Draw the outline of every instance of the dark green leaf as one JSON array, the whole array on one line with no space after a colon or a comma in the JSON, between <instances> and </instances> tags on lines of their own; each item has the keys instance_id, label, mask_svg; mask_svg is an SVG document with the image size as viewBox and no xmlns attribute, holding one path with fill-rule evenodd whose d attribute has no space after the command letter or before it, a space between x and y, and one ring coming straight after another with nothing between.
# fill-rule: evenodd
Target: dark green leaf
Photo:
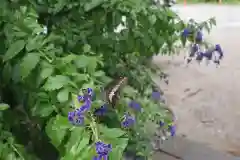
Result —
<instances>
[{"instance_id":1,"label":"dark green leaf","mask_svg":"<svg viewBox=\"0 0 240 160\"><path fill-rule=\"evenodd\" d=\"M41 36L37 36L34 38L29 39L27 44L26 45L26 49L28 52L39 49L41 46L42 48L43 43L42 38Z\"/></svg>"},{"instance_id":2,"label":"dark green leaf","mask_svg":"<svg viewBox=\"0 0 240 160\"><path fill-rule=\"evenodd\" d=\"M51 140L52 144L56 147L58 147L61 143L65 136L69 128L73 127L72 126L68 121L67 117L63 117L58 115L58 116L55 117L50 120L47 124L47 125L45 129L47 134Z\"/></svg>"},{"instance_id":3,"label":"dark green leaf","mask_svg":"<svg viewBox=\"0 0 240 160\"><path fill-rule=\"evenodd\" d=\"M3 58L3 61L7 61L11 59L17 55L17 54L21 52L21 51L24 47L25 45L25 41L23 40L19 40L14 43L12 44L11 45L8 49L6 53Z\"/></svg>"},{"instance_id":4,"label":"dark green leaf","mask_svg":"<svg viewBox=\"0 0 240 160\"><path fill-rule=\"evenodd\" d=\"M46 103L37 103L34 107L33 106L31 111L32 113L32 114L36 116L37 115L41 117L46 117L50 115L55 109L55 106L54 106L49 103L44 102Z\"/></svg>"},{"instance_id":5,"label":"dark green leaf","mask_svg":"<svg viewBox=\"0 0 240 160\"><path fill-rule=\"evenodd\" d=\"M2 75L3 75L2 79L3 77L3 82L6 83L8 83L10 80L12 76L12 67L10 63L6 63L3 68Z\"/></svg>"},{"instance_id":6,"label":"dark green leaf","mask_svg":"<svg viewBox=\"0 0 240 160\"><path fill-rule=\"evenodd\" d=\"M20 65L21 69L20 70L22 79L26 78L37 65L39 63L40 59L40 55L37 53L28 53L23 59Z\"/></svg>"}]
</instances>

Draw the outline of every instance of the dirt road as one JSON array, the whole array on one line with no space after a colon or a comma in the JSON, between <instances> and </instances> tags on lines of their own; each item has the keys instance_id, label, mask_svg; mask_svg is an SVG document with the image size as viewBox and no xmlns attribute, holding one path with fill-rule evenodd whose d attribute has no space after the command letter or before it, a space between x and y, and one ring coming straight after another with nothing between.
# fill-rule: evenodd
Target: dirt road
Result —
<instances>
[{"instance_id":1,"label":"dirt road","mask_svg":"<svg viewBox=\"0 0 240 160\"><path fill-rule=\"evenodd\" d=\"M193 64L188 67L187 68L181 65L183 61L183 56L175 56L173 60L168 65L168 61L172 57L163 57L159 56L154 58L154 62L165 68L170 75L170 82L169 86L163 86L168 102L178 118L178 135L183 135L191 140L204 143L216 149L226 151L236 155L240 156L240 40L240 5L235 6L217 5L190 5L186 6L176 6L175 9L183 19L193 18L197 20L205 20L210 17L215 16L217 20L217 27L213 29L212 33L205 37L213 43L220 43L224 50L225 56L220 68L215 68L214 64L209 66Z\"/></svg>"}]
</instances>

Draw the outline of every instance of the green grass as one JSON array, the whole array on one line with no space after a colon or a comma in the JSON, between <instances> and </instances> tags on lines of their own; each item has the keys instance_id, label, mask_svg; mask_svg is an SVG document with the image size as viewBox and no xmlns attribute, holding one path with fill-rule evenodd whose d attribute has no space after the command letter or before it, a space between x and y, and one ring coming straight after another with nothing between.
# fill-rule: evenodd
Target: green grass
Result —
<instances>
[{"instance_id":1,"label":"green grass","mask_svg":"<svg viewBox=\"0 0 240 160\"><path fill-rule=\"evenodd\" d=\"M218 0L208 0L210 1L204 0L186 0L187 2L187 4L201 4L199 3L204 4L202 3L209 4L218 4ZM240 0L222 0L222 4L240 4ZM184 3L184 0L177 0L177 3L181 3L180 4Z\"/></svg>"}]
</instances>

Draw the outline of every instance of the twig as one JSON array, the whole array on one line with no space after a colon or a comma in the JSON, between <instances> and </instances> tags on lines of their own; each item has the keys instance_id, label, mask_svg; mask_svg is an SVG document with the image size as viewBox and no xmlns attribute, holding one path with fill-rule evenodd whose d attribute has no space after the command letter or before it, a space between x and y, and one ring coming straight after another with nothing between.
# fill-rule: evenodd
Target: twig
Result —
<instances>
[{"instance_id":1,"label":"twig","mask_svg":"<svg viewBox=\"0 0 240 160\"><path fill-rule=\"evenodd\" d=\"M160 152L161 152L167 155L175 158L181 160L185 160L183 158L174 154L170 153L169 152L159 148L159 149L156 150Z\"/></svg>"}]
</instances>

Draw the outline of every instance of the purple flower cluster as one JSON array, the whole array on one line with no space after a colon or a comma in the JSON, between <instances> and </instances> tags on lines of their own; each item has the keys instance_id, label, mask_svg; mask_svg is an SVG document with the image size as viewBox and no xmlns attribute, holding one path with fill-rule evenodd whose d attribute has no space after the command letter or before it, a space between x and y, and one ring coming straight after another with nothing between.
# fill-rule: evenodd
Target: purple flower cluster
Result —
<instances>
[{"instance_id":1,"label":"purple flower cluster","mask_svg":"<svg viewBox=\"0 0 240 160\"><path fill-rule=\"evenodd\" d=\"M108 160L108 156L109 152L113 151L112 150L112 148L111 144L106 144L102 142L98 141L100 142L96 142L95 145L97 156L95 156L94 155L93 160Z\"/></svg>"},{"instance_id":2,"label":"purple flower cluster","mask_svg":"<svg viewBox=\"0 0 240 160\"><path fill-rule=\"evenodd\" d=\"M220 64L220 60L222 60L223 56L223 52L221 46L218 44L217 44L212 48L211 48L208 50L204 52L198 51L199 52L195 52L196 56L196 60L199 62L203 60L203 58L204 58L209 61L212 60L215 64L219 65Z\"/></svg>"},{"instance_id":3,"label":"purple flower cluster","mask_svg":"<svg viewBox=\"0 0 240 160\"><path fill-rule=\"evenodd\" d=\"M135 122L135 117L129 113L125 113L123 117L123 122L122 120L121 126L124 128L128 128L133 126ZM137 102L133 100L129 102L128 106L132 109L137 112L141 112L142 110L142 109L141 105Z\"/></svg>"},{"instance_id":4,"label":"purple flower cluster","mask_svg":"<svg viewBox=\"0 0 240 160\"><path fill-rule=\"evenodd\" d=\"M176 132L176 125L172 124L170 125L168 125L168 131L170 132L171 136L175 136ZM160 127L164 127L165 125L166 124L162 121L160 121L160 125L159 123Z\"/></svg>"},{"instance_id":5,"label":"purple flower cluster","mask_svg":"<svg viewBox=\"0 0 240 160\"><path fill-rule=\"evenodd\" d=\"M176 132L176 126L174 125L168 125L168 130L171 134L171 136L174 136ZM155 100L157 100L161 99L161 95L160 92L153 92L152 94L152 98ZM165 125L166 124L162 121L160 121L160 125L159 123L160 127L164 127ZM173 116L173 121L174 123L174 119L175 119Z\"/></svg>"},{"instance_id":6,"label":"purple flower cluster","mask_svg":"<svg viewBox=\"0 0 240 160\"><path fill-rule=\"evenodd\" d=\"M78 96L78 100L79 102L83 102L83 105L71 112L69 112L68 117L68 119L72 124L77 125L83 125L84 123L84 113L85 113L90 110L92 101L93 90L91 88L87 88L86 93L83 94L85 95L80 95Z\"/></svg>"},{"instance_id":7,"label":"purple flower cluster","mask_svg":"<svg viewBox=\"0 0 240 160\"><path fill-rule=\"evenodd\" d=\"M189 53L187 53L186 57L185 55L185 59L187 64L191 62L194 56L196 58L194 59L200 63L203 59L206 59L207 61L212 60L215 64L219 65L220 63L220 61L223 57L223 52L221 46L218 44L217 44L212 48L204 52L201 51L198 43L201 43L203 40L203 34L201 30L200 30L196 33L195 38L195 43L191 44ZM185 29L184 29L182 33L182 37L186 38L192 34L190 30L187 28Z\"/></svg>"}]
</instances>

